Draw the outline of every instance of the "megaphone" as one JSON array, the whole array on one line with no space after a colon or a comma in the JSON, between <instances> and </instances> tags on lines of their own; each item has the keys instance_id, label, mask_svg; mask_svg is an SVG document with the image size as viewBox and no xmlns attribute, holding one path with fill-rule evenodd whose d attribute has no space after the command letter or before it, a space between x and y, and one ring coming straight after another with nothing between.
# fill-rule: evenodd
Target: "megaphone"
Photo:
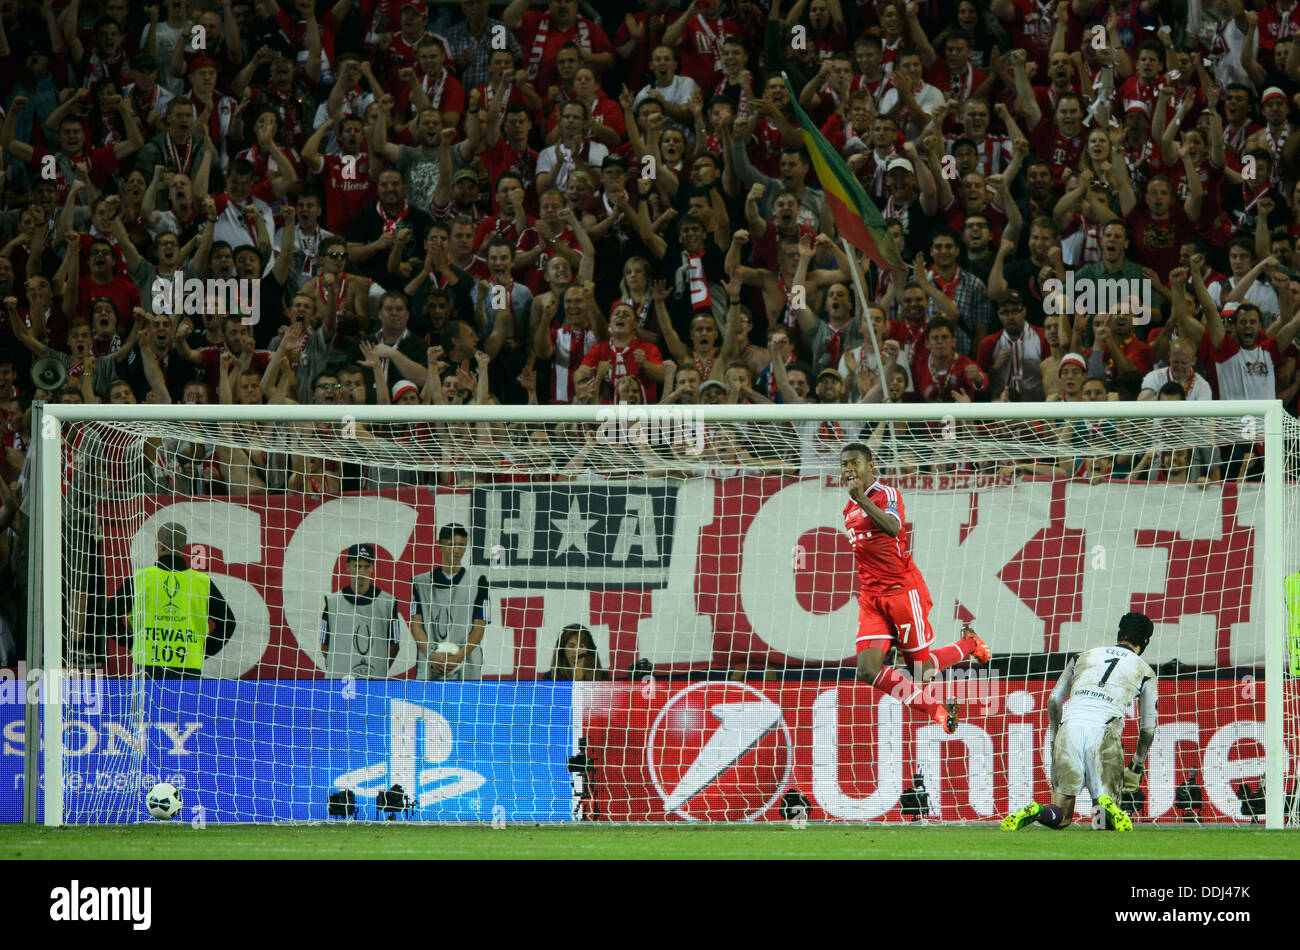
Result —
<instances>
[{"instance_id":1,"label":"megaphone","mask_svg":"<svg viewBox=\"0 0 1300 950\"><path fill-rule=\"evenodd\" d=\"M38 388L49 391L55 391L61 388L67 380L67 371L62 361L52 356L46 356L38 360L32 365L30 373L33 382Z\"/></svg>"}]
</instances>

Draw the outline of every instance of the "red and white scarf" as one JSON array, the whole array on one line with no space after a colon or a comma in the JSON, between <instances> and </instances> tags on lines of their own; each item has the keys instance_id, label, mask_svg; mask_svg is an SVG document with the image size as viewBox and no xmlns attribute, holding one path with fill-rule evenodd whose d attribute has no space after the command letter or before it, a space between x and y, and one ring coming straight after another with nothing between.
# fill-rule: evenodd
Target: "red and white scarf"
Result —
<instances>
[{"instance_id":1,"label":"red and white scarf","mask_svg":"<svg viewBox=\"0 0 1300 950\"><path fill-rule=\"evenodd\" d=\"M700 356L692 352L692 359L696 368L699 373L702 380L708 380L719 353L715 350L714 355L707 360L702 360Z\"/></svg>"},{"instance_id":2,"label":"red and white scarf","mask_svg":"<svg viewBox=\"0 0 1300 950\"><path fill-rule=\"evenodd\" d=\"M430 90L429 83L430 76L424 75L421 80L421 86L428 96L431 106L439 109L448 73L445 66L435 86ZM490 86L489 84L488 99L485 105L490 105Z\"/></svg>"},{"instance_id":3,"label":"red and white scarf","mask_svg":"<svg viewBox=\"0 0 1300 950\"><path fill-rule=\"evenodd\" d=\"M565 359L564 365L556 367L562 371L552 372L552 402L557 403L571 403L574 396L573 378L581 364L590 343L594 342L594 337L589 330L572 328L562 324L556 331L555 351Z\"/></svg>"},{"instance_id":4,"label":"red and white scarf","mask_svg":"<svg viewBox=\"0 0 1300 950\"><path fill-rule=\"evenodd\" d=\"M712 302L708 279L704 271L703 258L703 253L693 254L683 251L688 272L688 279L692 311L712 311Z\"/></svg>"},{"instance_id":5,"label":"red and white scarf","mask_svg":"<svg viewBox=\"0 0 1300 950\"><path fill-rule=\"evenodd\" d=\"M639 306L629 293L620 298L619 303L625 304L637 312L637 324L639 328L650 329L650 317L653 300L651 293L646 292L642 302Z\"/></svg>"},{"instance_id":6,"label":"red and white scarf","mask_svg":"<svg viewBox=\"0 0 1300 950\"><path fill-rule=\"evenodd\" d=\"M1240 213L1240 220L1244 221L1254 207L1264 195L1268 194L1271 189L1271 183L1266 183L1252 194L1247 183L1243 180L1242 184L1243 206Z\"/></svg>"},{"instance_id":7,"label":"red and white scarf","mask_svg":"<svg viewBox=\"0 0 1300 950\"><path fill-rule=\"evenodd\" d=\"M938 369L933 354L927 354L927 367L932 380L931 392L940 397L939 401L945 401L953 382L952 370L956 367L954 357L949 357L946 368Z\"/></svg>"},{"instance_id":8,"label":"red and white scarf","mask_svg":"<svg viewBox=\"0 0 1300 950\"><path fill-rule=\"evenodd\" d=\"M943 278L934 270L930 270L930 278L938 289L951 299L955 299L955 295L961 279L960 269L959 268L950 281Z\"/></svg>"},{"instance_id":9,"label":"red and white scarf","mask_svg":"<svg viewBox=\"0 0 1300 950\"><path fill-rule=\"evenodd\" d=\"M713 53L713 69L714 73L721 72L723 68L721 55L723 46L723 42L726 38L725 26L720 12L715 19L716 32L709 25L703 14L697 14L696 18L699 28L697 35L697 45L700 53Z\"/></svg>"},{"instance_id":10,"label":"red and white scarf","mask_svg":"<svg viewBox=\"0 0 1300 950\"><path fill-rule=\"evenodd\" d=\"M863 73L855 75L851 87L851 92L865 90L871 95L873 99L878 101L883 94L888 85L889 77L889 70L883 70L881 80L874 82L869 81Z\"/></svg>"},{"instance_id":11,"label":"red and white scarf","mask_svg":"<svg viewBox=\"0 0 1300 950\"><path fill-rule=\"evenodd\" d=\"M166 141L173 165L177 173L188 175L194 149L194 141L192 136L186 145L184 161L182 162L180 156L170 132L166 132Z\"/></svg>"},{"instance_id":12,"label":"red and white scarf","mask_svg":"<svg viewBox=\"0 0 1300 950\"><path fill-rule=\"evenodd\" d=\"M828 359L827 367L834 369L838 369L843 348L842 343L842 334L849 327L850 323L846 323L838 329L830 327L831 335L826 344L826 352Z\"/></svg>"},{"instance_id":13,"label":"red and white scarf","mask_svg":"<svg viewBox=\"0 0 1300 950\"><path fill-rule=\"evenodd\" d=\"M1250 133L1252 125L1248 117L1242 124L1240 128L1234 131L1229 124L1225 124L1223 133L1224 145L1225 149L1235 152L1241 152Z\"/></svg>"},{"instance_id":14,"label":"red and white scarf","mask_svg":"<svg viewBox=\"0 0 1300 950\"><path fill-rule=\"evenodd\" d=\"M337 294L336 299L336 314L341 314L346 302L346 284L347 278L345 273L341 273L338 277L336 284ZM330 297L325 286L323 274L316 279L318 291L322 300L327 304L330 302Z\"/></svg>"},{"instance_id":15,"label":"red and white scarf","mask_svg":"<svg viewBox=\"0 0 1300 950\"><path fill-rule=\"evenodd\" d=\"M973 67L968 64L963 75L959 76L949 73L949 84L948 97L962 103L970 97L973 87Z\"/></svg>"},{"instance_id":16,"label":"red and white scarf","mask_svg":"<svg viewBox=\"0 0 1300 950\"><path fill-rule=\"evenodd\" d=\"M377 43L381 35L390 32L390 19L388 7L388 0L378 0L372 19L369 35L365 38L367 43Z\"/></svg>"},{"instance_id":17,"label":"red and white scarf","mask_svg":"<svg viewBox=\"0 0 1300 950\"><path fill-rule=\"evenodd\" d=\"M392 217L387 214L384 209L381 202L377 202L376 206L376 210L381 219L382 225L382 233L389 233L396 234L400 223L406 218L410 210L409 204L404 201L403 205L398 214Z\"/></svg>"},{"instance_id":18,"label":"red and white scarf","mask_svg":"<svg viewBox=\"0 0 1300 950\"><path fill-rule=\"evenodd\" d=\"M746 115L750 112L749 107L750 100L742 85L740 87L740 93L738 99L736 111L737 115ZM726 88L729 84L728 79L724 77L714 89L714 95L725 95Z\"/></svg>"},{"instance_id":19,"label":"red and white scarf","mask_svg":"<svg viewBox=\"0 0 1300 950\"><path fill-rule=\"evenodd\" d=\"M1281 173L1283 149L1291 130L1290 123L1286 123L1279 138L1275 138L1271 129L1265 126L1264 133L1274 157L1271 180L1272 184L1281 185Z\"/></svg>"},{"instance_id":20,"label":"red and white scarf","mask_svg":"<svg viewBox=\"0 0 1300 950\"><path fill-rule=\"evenodd\" d=\"M780 322L784 323L787 327L794 327L797 323L797 319L790 304L790 294L784 278L778 275L778 284L782 298L785 302L784 308L780 316Z\"/></svg>"},{"instance_id":21,"label":"red and white scarf","mask_svg":"<svg viewBox=\"0 0 1300 950\"><path fill-rule=\"evenodd\" d=\"M531 82L535 82L538 77L549 35L551 20L549 13L542 16L538 23L533 45L530 51L526 71L526 78ZM575 24L577 29L576 43L590 53L592 48L588 23L584 18L578 17Z\"/></svg>"},{"instance_id":22,"label":"red and white scarf","mask_svg":"<svg viewBox=\"0 0 1300 950\"><path fill-rule=\"evenodd\" d=\"M1019 339L1012 338L1006 330L1002 332L998 345L995 349L995 354L999 346L1005 345L1009 349L1011 356L1007 369L1007 384L1018 390L1023 377L1025 359L1034 355L1030 347L1031 342L1036 342L1037 337L1026 329L1022 329ZM1037 351L1040 347L1034 346L1033 350ZM1041 351L1036 354L1041 358Z\"/></svg>"}]
</instances>

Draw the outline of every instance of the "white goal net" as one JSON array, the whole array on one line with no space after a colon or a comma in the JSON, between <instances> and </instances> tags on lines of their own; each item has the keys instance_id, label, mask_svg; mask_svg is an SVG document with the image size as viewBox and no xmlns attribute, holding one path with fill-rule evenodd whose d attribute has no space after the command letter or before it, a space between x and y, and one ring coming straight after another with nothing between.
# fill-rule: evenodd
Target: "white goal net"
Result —
<instances>
[{"instance_id":1,"label":"white goal net","mask_svg":"<svg viewBox=\"0 0 1300 950\"><path fill-rule=\"evenodd\" d=\"M1144 657L1159 673L1159 723L1142 788L1123 805L1143 821L1247 822L1294 812L1300 630L1300 426L1275 406L1205 402L882 407L876 406L676 409L492 407L46 407L41 442L41 510L44 667L68 672L45 706L45 819L71 824L148 821L143 793L160 780L181 789L184 821L301 822L343 817L436 821L751 821L806 815L810 820L990 821L1050 791L1046 699L1071 653L1112 642L1124 612L1146 613L1155 631ZM991 663L957 662L929 686L958 700L961 723L955 735L854 676L858 578L845 529L839 450L854 440L872 447L879 480L900 492L913 556L930 590L935 646L953 643L968 622L992 648ZM1123 740L1131 756L1138 725L1130 713Z\"/></svg>"}]
</instances>

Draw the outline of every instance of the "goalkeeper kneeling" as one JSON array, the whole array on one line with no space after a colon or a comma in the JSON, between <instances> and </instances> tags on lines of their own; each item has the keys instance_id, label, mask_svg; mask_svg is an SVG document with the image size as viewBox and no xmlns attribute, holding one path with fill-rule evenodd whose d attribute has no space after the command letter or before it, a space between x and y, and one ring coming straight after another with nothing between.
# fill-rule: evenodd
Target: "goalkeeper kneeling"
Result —
<instances>
[{"instance_id":1,"label":"goalkeeper kneeling","mask_svg":"<svg viewBox=\"0 0 1300 950\"><path fill-rule=\"evenodd\" d=\"M1140 656L1151 638L1153 623L1142 613L1127 613L1120 621L1116 645L1091 649L1071 659L1048 700L1049 723L1052 746L1052 804L1031 803L1003 819L1001 828L1014 831L1036 822L1052 828L1066 828L1073 818L1075 799L1085 783L1098 807L1109 817L1114 830L1132 831L1132 821L1117 803L1120 791L1134 791L1140 785L1143 763L1155 735L1157 690L1155 672ZM1139 739L1131 765L1125 768L1122 741L1125 713L1136 697L1139 701Z\"/></svg>"}]
</instances>

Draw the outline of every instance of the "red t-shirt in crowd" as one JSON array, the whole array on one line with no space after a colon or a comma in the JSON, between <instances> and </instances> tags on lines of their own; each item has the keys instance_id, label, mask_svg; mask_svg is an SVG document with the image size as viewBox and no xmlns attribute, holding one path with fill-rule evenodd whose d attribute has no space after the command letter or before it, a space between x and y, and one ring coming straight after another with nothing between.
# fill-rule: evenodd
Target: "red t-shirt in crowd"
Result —
<instances>
[{"instance_id":1,"label":"red t-shirt in crowd","mask_svg":"<svg viewBox=\"0 0 1300 950\"><path fill-rule=\"evenodd\" d=\"M644 352L646 364L662 365L662 355L655 345L634 336L627 345L617 349L608 341L602 341L590 349L583 358L581 365L597 368L601 362L609 362L611 366L611 393L615 394L615 398L602 400L608 402L616 401L618 383L623 377L630 376L639 378L645 392L645 398L647 405L658 401L657 385L642 371L634 356L635 351Z\"/></svg>"}]
</instances>

